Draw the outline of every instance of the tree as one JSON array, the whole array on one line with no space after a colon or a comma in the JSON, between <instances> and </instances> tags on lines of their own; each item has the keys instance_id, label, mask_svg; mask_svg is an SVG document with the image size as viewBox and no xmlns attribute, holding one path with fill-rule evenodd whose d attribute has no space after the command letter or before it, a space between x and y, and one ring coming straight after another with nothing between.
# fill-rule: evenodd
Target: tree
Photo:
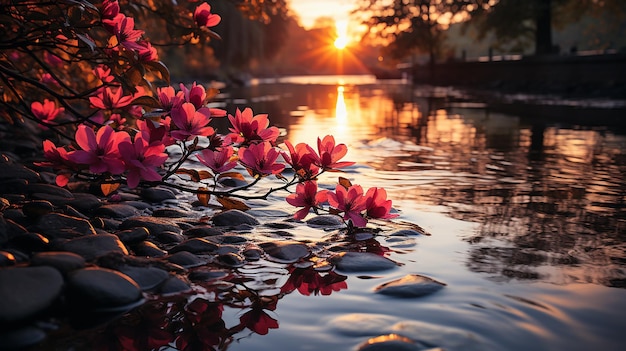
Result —
<instances>
[{"instance_id":1,"label":"tree","mask_svg":"<svg viewBox=\"0 0 626 351\"><path fill-rule=\"evenodd\" d=\"M519 51L528 46L534 46L536 56L553 53L552 30L570 23L576 22L584 15L600 16L605 11L609 11L613 14L626 14L626 2L619 0L500 0L491 7L479 7L472 14L471 23L478 28L478 39L484 39L487 34L492 32L496 38L495 46L499 48Z\"/></svg>"}]
</instances>

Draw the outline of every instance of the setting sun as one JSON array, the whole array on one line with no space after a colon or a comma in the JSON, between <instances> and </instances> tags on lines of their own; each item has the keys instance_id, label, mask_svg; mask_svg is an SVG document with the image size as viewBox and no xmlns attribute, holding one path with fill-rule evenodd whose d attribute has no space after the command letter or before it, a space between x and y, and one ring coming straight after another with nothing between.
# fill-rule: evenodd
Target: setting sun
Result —
<instances>
[{"instance_id":1,"label":"setting sun","mask_svg":"<svg viewBox=\"0 0 626 351\"><path fill-rule=\"evenodd\" d=\"M338 37L334 42L334 46L338 49L340 50L345 48L347 46L348 42L347 38L345 37Z\"/></svg>"},{"instance_id":2,"label":"setting sun","mask_svg":"<svg viewBox=\"0 0 626 351\"><path fill-rule=\"evenodd\" d=\"M336 21L335 25L336 27L337 37L334 42L335 49L336 48L340 50L344 49L348 44L348 22L344 20L340 20L342 21Z\"/></svg>"}]
</instances>

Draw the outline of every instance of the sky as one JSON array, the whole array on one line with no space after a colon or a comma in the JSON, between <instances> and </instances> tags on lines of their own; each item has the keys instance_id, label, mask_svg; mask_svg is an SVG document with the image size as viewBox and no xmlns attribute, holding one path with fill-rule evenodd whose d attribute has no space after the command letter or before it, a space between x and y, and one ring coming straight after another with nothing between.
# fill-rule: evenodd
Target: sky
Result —
<instances>
[{"instance_id":1,"label":"sky","mask_svg":"<svg viewBox=\"0 0 626 351\"><path fill-rule=\"evenodd\" d=\"M347 21L349 16L349 12L355 7L355 0L290 0L291 8L296 12L305 28L310 28L314 22L316 18L323 17L331 17L335 19L335 21Z\"/></svg>"}]
</instances>

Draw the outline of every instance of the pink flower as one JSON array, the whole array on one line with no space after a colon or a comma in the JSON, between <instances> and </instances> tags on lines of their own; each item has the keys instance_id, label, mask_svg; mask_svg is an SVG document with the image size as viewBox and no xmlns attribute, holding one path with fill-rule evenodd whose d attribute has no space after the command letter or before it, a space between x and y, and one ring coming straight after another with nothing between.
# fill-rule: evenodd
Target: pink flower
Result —
<instances>
[{"instance_id":1,"label":"pink flower","mask_svg":"<svg viewBox=\"0 0 626 351\"><path fill-rule=\"evenodd\" d=\"M275 127L268 128L269 124L269 120L266 114L261 114L254 116L251 108L247 108L242 112L237 108L235 116L230 115L228 116L233 128L229 128L232 133L228 135L233 142L234 143L248 144L268 141L274 143L279 135L279 130Z\"/></svg>"},{"instance_id":2,"label":"pink flower","mask_svg":"<svg viewBox=\"0 0 626 351\"><path fill-rule=\"evenodd\" d=\"M60 113L64 112L64 108L61 107L57 108L55 103L45 98L43 103L36 101L31 104L31 111L35 117L44 123L48 124L54 121Z\"/></svg>"},{"instance_id":3,"label":"pink flower","mask_svg":"<svg viewBox=\"0 0 626 351\"><path fill-rule=\"evenodd\" d=\"M209 117L197 111L193 104L189 103L183 103L179 108L175 108L171 112L172 121L178 129L178 130L171 131L171 135L174 139L184 141L188 140L196 136L209 136L215 133L212 127L207 126L210 121Z\"/></svg>"},{"instance_id":4,"label":"pink flower","mask_svg":"<svg viewBox=\"0 0 626 351\"><path fill-rule=\"evenodd\" d=\"M131 103L134 98L133 95L122 96L123 92L122 87L116 87L112 89L111 87L106 87L98 92L96 96L89 97L89 99L93 107L101 109L109 110L119 108L123 108L127 106Z\"/></svg>"},{"instance_id":5,"label":"pink flower","mask_svg":"<svg viewBox=\"0 0 626 351\"><path fill-rule=\"evenodd\" d=\"M233 148L229 146L230 147L224 147L216 151L209 149L202 150L199 155L196 156L201 163L208 167L216 174L223 173L233 168L238 164L234 161L230 161L232 156L234 152Z\"/></svg>"},{"instance_id":6,"label":"pink flower","mask_svg":"<svg viewBox=\"0 0 626 351\"><path fill-rule=\"evenodd\" d=\"M141 62L145 62L158 61L159 59L157 49L152 46L150 42L142 40L137 43L140 46L137 50L138 57Z\"/></svg>"},{"instance_id":7,"label":"pink flower","mask_svg":"<svg viewBox=\"0 0 626 351\"><path fill-rule=\"evenodd\" d=\"M124 125L126 121L126 118L124 118L119 114L115 113L111 115L109 119L108 124L112 124L116 130L120 130L124 128Z\"/></svg>"},{"instance_id":8,"label":"pink flower","mask_svg":"<svg viewBox=\"0 0 626 351\"><path fill-rule=\"evenodd\" d=\"M75 138L77 143L82 150L78 150L73 152L68 156L71 161L80 164L89 165L90 172L98 174L108 172L115 174L120 174L125 170L118 147L121 142L130 140L130 136L125 132L116 132L109 126L104 126L99 129L97 134L90 128L84 125L80 125L76 131Z\"/></svg>"},{"instance_id":9,"label":"pink flower","mask_svg":"<svg viewBox=\"0 0 626 351\"><path fill-rule=\"evenodd\" d=\"M392 204L392 200L387 200L387 194L384 188L373 187L368 190L365 196L366 215L372 218L390 219L393 218L398 217L398 214L389 214Z\"/></svg>"},{"instance_id":10,"label":"pink flower","mask_svg":"<svg viewBox=\"0 0 626 351\"><path fill-rule=\"evenodd\" d=\"M296 187L296 194L290 194L286 199L287 202L293 206L300 207L304 207L295 213L294 218L301 221L309 212L311 208L317 208L319 204L327 201L327 190L318 191L317 183L314 181L308 181L303 183L299 183Z\"/></svg>"},{"instance_id":11,"label":"pink flower","mask_svg":"<svg viewBox=\"0 0 626 351\"><path fill-rule=\"evenodd\" d=\"M141 50L141 45L137 43L145 31L133 29L135 25L133 17L122 16L118 15L113 19L114 23L113 34L118 38L118 43L128 49L135 50Z\"/></svg>"},{"instance_id":12,"label":"pink flower","mask_svg":"<svg viewBox=\"0 0 626 351\"><path fill-rule=\"evenodd\" d=\"M309 179L317 175L320 169L313 163L319 158L314 149L305 143L299 143L295 147L288 141L284 141L289 151L289 155L283 152L283 156L287 162L301 179Z\"/></svg>"},{"instance_id":13,"label":"pink flower","mask_svg":"<svg viewBox=\"0 0 626 351\"><path fill-rule=\"evenodd\" d=\"M56 178L56 184L61 187L65 186L69 181L70 176L72 172L70 171L76 169L77 165L69 159L67 150L62 147L56 147L53 142L49 140L45 140L43 143L44 158L45 157L47 161L34 163L35 165L43 167L52 167L61 171Z\"/></svg>"},{"instance_id":14,"label":"pink flower","mask_svg":"<svg viewBox=\"0 0 626 351\"><path fill-rule=\"evenodd\" d=\"M98 79L105 83L109 83L113 81L115 79L114 78L111 74L111 69L107 66L103 64L100 65L99 65L94 69L94 73Z\"/></svg>"},{"instance_id":15,"label":"pink flower","mask_svg":"<svg viewBox=\"0 0 626 351\"><path fill-rule=\"evenodd\" d=\"M211 13L211 6L205 2L200 5L195 9L193 17L197 24L200 26L212 27L217 25L221 21L221 17L219 15Z\"/></svg>"},{"instance_id":16,"label":"pink flower","mask_svg":"<svg viewBox=\"0 0 626 351\"><path fill-rule=\"evenodd\" d=\"M326 170L332 170L353 165L356 162L337 162L347 154L347 146L342 143L335 146L335 138L331 135L327 135L322 139L318 138L318 145L319 159L315 161L317 165Z\"/></svg>"},{"instance_id":17,"label":"pink flower","mask_svg":"<svg viewBox=\"0 0 626 351\"><path fill-rule=\"evenodd\" d=\"M199 109L203 107L206 97L206 89L201 85L197 85L195 81L190 88L191 89L187 89L185 85L181 83L180 86L182 94L183 93L185 101L193 104L196 109Z\"/></svg>"},{"instance_id":18,"label":"pink flower","mask_svg":"<svg viewBox=\"0 0 626 351\"><path fill-rule=\"evenodd\" d=\"M168 86L166 87L157 88L157 95L162 108L166 111L170 111L175 108L179 107L184 101L184 92L180 92L176 93L173 87Z\"/></svg>"},{"instance_id":19,"label":"pink flower","mask_svg":"<svg viewBox=\"0 0 626 351\"><path fill-rule=\"evenodd\" d=\"M243 147L239 149L238 155L241 163L246 167L252 176L264 176L272 174L277 174L283 171L285 167L284 165L275 163L280 154L276 149L271 146L269 142L266 142L258 144L253 144L246 148Z\"/></svg>"},{"instance_id":20,"label":"pink flower","mask_svg":"<svg viewBox=\"0 0 626 351\"><path fill-rule=\"evenodd\" d=\"M171 120L169 116L159 122L153 121L149 119L136 121L137 127L141 134L143 139L147 141L150 145L159 144L163 144L167 146L173 145L175 141L170 137L169 133Z\"/></svg>"},{"instance_id":21,"label":"pink flower","mask_svg":"<svg viewBox=\"0 0 626 351\"><path fill-rule=\"evenodd\" d=\"M119 4L117 0L104 0L102 4L102 8L101 13L102 19L112 19L116 17L119 13L120 9Z\"/></svg>"},{"instance_id":22,"label":"pink flower","mask_svg":"<svg viewBox=\"0 0 626 351\"><path fill-rule=\"evenodd\" d=\"M166 147L162 144L149 145L142 137L140 133L135 135L134 144L127 140L120 142L119 146L119 150L123 159L125 167L127 171L127 183L130 188L135 188L139 183L141 179L149 181L159 181L163 178L157 173L156 168L161 167L168 157L164 151Z\"/></svg>"},{"instance_id":23,"label":"pink flower","mask_svg":"<svg viewBox=\"0 0 626 351\"><path fill-rule=\"evenodd\" d=\"M330 206L344 213L343 218L345 220L351 220L354 226L359 227L364 227L368 221L361 215L362 211L366 209L365 204L365 200L362 187L358 185L352 185L347 189L341 185L337 185L335 192L328 192L328 202Z\"/></svg>"},{"instance_id":24,"label":"pink flower","mask_svg":"<svg viewBox=\"0 0 626 351\"><path fill-rule=\"evenodd\" d=\"M41 76L40 80L42 83L56 86L60 86L60 84L58 80L53 77L50 73L45 73Z\"/></svg>"}]
</instances>

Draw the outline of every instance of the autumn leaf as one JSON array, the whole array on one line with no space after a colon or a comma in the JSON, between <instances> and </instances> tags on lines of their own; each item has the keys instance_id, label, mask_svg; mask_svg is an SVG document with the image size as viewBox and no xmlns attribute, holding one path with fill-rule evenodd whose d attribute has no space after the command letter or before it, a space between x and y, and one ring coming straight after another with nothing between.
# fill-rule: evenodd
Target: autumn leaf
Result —
<instances>
[{"instance_id":1,"label":"autumn leaf","mask_svg":"<svg viewBox=\"0 0 626 351\"><path fill-rule=\"evenodd\" d=\"M351 187L352 185L351 181L346 178L342 177L339 177L338 180L340 185L347 189Z\"/></svg>"},{"instance_id":2,"label":"autumn leaf","mask_svg":"<svg viewBox=\"0 0 626 351\"><path fill-rule=\"evenodd\" d=\"M216 197L217 201L227 210L234 209L245 211L250 209L250 207L248 206L242 201L228 197Z\"/></svg>"},{"instance_id":3,"label":"autumn leaf","mask_svg":"<svg viewBox=\"0 0 626 351\"><path fill-rule=\"evenodd\" d=\"M197 193L197 197L199 202L204 206L206 207L209 205L210 195L211 194L207 193L208 189L205 187L199 187L198 189L199 193ZM219 202L219 197L218 200Z\"/></svg>"},{"instance_id":4,"label":"autumn leaf","mask_svg":"<svg viewBox=\"0 0 626 351\"><path fill-rule=\"evenodd\" d=\"M107 196L116 190L120 187L120 184L118 183L104 183L106 184L101 184L101 190L104 196Z\"/></svg>"}]
</instances>

